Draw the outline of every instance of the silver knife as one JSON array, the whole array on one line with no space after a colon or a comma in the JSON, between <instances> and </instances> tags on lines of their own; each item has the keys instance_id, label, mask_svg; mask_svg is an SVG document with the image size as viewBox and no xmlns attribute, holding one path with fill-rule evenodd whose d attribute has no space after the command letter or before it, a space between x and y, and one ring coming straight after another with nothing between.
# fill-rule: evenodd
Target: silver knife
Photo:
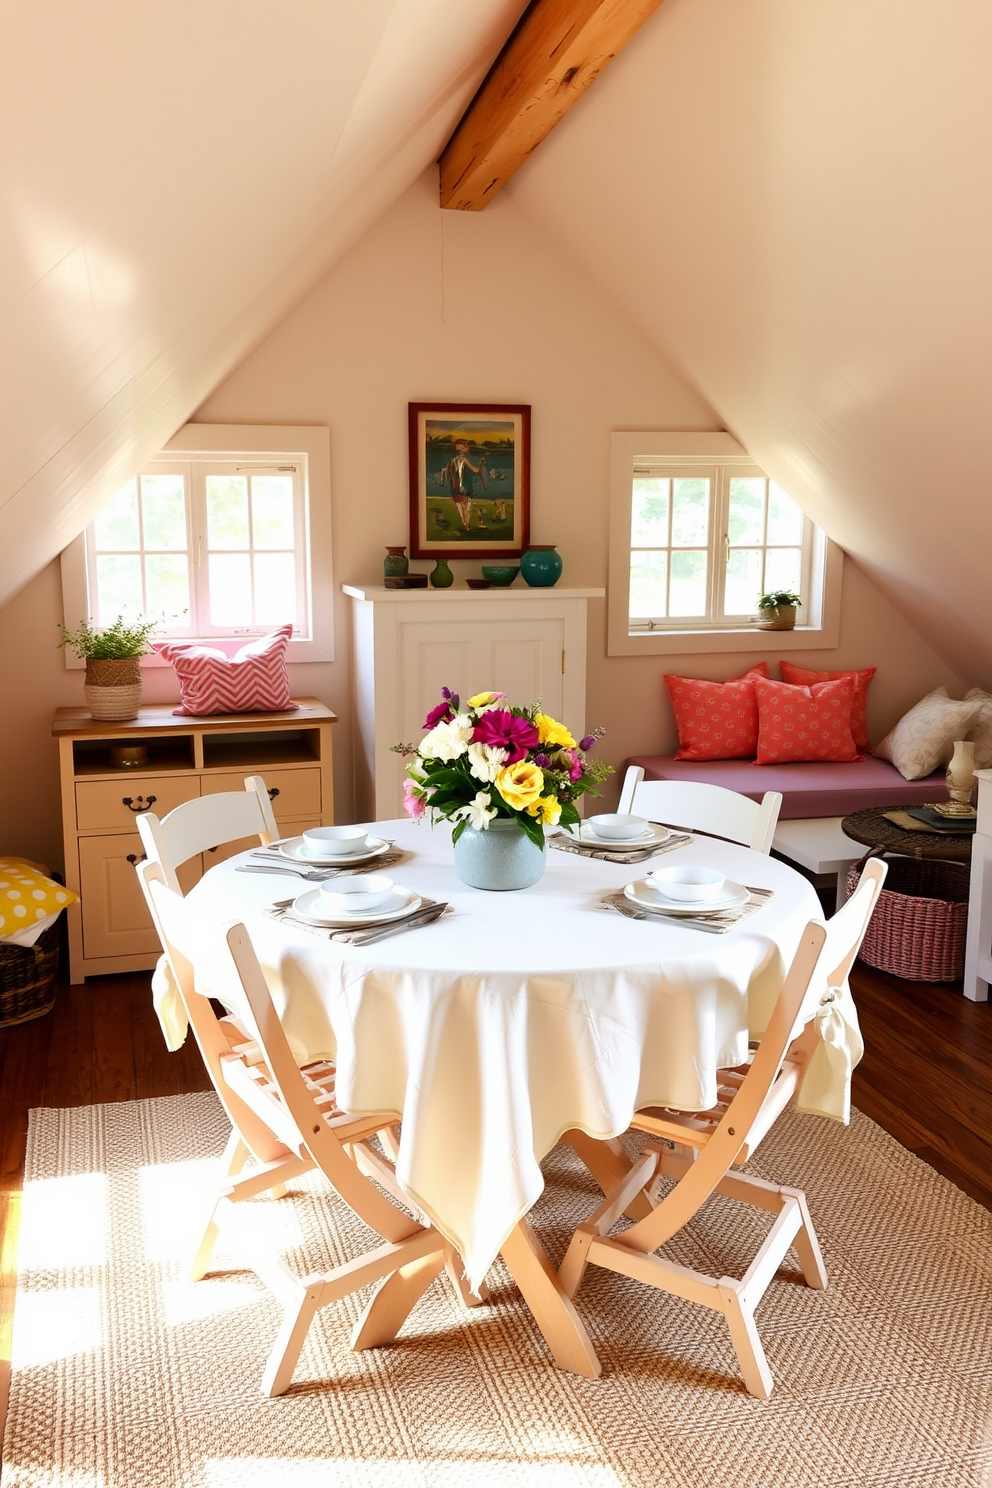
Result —
<instances>
[{"instance_id":1,"label":"silver knife","mask_svg":"<svg viewBox=\"0 0 992 1488\"><path fill-rule=\"evenodd\" d=\"M389 937L433 922L441 917L449 907L446 902L431 907L395 924L371 930L363 934L350 936L346 941L343 936L330 938L359 947L372 944Z\"/></svg>"}]
</instances>

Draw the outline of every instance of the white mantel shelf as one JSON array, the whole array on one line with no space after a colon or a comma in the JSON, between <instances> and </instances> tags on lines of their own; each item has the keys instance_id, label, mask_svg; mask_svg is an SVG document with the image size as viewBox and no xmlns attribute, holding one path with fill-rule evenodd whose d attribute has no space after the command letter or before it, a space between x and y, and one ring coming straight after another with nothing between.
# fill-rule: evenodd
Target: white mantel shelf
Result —
<instances>
[{"instance_id":1,"label":"white mantel shelf","mask_svg":"<svg viewBox=\"0 0 992 1488\"><path fill-rule=\"evenodd\" d=\"M494 586L483 590L473 590L463 585L456 584L448 588L440 589L430 587L409 589L388 589L381 585L342 585L344 594L354 599L362 601L409 603L428 598L444 601L457 599L488 600L493 598L508 599L512 601L531 600L591 599L605 598L606 588L574 588L558 585L554 586L532 587L515 584L511 586Z\"/></svg>"}]
</instances>

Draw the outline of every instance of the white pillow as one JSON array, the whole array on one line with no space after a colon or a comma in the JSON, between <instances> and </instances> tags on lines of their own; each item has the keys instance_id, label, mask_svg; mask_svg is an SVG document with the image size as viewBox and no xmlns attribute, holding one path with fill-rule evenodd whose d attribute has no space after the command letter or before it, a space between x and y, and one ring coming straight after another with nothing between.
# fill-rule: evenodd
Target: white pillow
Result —
<instances>
[{"instance_id":1,"label":"white pillow","mask_svg":"<svg viewBox=\"0 0 992 1488\"><path fill-rule=\"evenodd\" d=\"M992 694L985 692L978 688L973 688L966 695L965 700L979 702L981 706L979 713L966 737L975 742L975 769L992 769Z\"/></svg>"},{"instance_id":2,"label":"white pillow","mask_svg":"<svg viewBox=\"0 0 992 1488\"><path fill-rule=\"evenodd\" d=\"M982 711L982 703L978 699L952 700L942 686L923 699L905 714L875 750L876 756L890 760L906 779L913 780L927 776L949 759L953 741L964 739Z\"/></svg>"}]
</instances>

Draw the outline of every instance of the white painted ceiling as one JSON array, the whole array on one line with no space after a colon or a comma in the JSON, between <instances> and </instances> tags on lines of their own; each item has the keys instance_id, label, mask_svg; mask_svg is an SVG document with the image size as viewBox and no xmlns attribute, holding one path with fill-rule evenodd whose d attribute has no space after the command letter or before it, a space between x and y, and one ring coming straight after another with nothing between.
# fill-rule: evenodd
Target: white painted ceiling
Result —
<instances>
[{"instance_id":1,"label":"white painted ceiling","mask_svg":"<svg viewBox=\"0 0 992 1488\"><path fill-rule=\"evenodd\" d=\"M525 0L212 0L5 0L0 10L0 135L4 142L0 171L0 604L72 540L112 492L183 423L218 382L436 156L519 14Z\"/></svg>"},{"instance_id":2,"label":"white painted ceiling","mask_svg":"<svg viewBox=\"0 0 992 1488\"><path fill-rule=\"evenodd\" d=\"M582 266L634 323L689 376L754 456L869 570L910 621L959 674L992 687L992 84L992 5L983 0L668 0L507 187L514 197ZM871 635L864 635L864 663L871 662Z\"/></svg>"}]
</instances>

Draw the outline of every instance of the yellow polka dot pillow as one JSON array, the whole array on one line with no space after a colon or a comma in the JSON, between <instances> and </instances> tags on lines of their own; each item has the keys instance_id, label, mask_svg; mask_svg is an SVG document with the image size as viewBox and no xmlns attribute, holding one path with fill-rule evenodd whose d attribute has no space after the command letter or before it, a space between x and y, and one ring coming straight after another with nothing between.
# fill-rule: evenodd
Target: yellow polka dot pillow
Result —
<instances>
[{"instance_id":1,"label":"yellow polka dot pillow","mask_svg":"<svg viewBox=\"0 0 992 1488\"><path fill-rule=\"evenodd\" d=\"M55 882L25 860L14 858L0 858L0 940L25 929L35 922L48 918L76 900L78 896L72 891Z\"/></svg>"}]
</instances>

